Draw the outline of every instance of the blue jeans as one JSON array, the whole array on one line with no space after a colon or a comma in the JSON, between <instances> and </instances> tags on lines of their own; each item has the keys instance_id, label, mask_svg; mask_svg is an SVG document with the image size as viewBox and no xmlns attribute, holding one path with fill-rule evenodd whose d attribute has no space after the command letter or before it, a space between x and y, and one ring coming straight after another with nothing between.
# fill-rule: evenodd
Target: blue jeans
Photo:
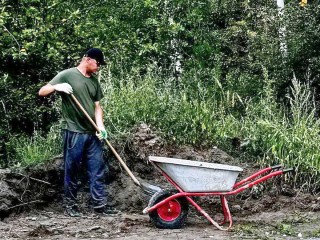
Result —
<instances>
[{"instance_id":1,"label":"blue jeans","mask_svg":"<svg viewBox=\"0 0 320 240\"><path fill-rule=\"evenodd\" d=\"M64 181L64 201L65 207L72 207L76 205L78 186L78 178L80 174L82 164L86 167L89 178L89 185L91 197L91 202L95 208L102 207L106 204L105 179L105 163L103 157L103 143L93 134L89 134L73 132L67 130L63 130L64 146L64 164L65 168Z\"/></svg>"}]
</instances>

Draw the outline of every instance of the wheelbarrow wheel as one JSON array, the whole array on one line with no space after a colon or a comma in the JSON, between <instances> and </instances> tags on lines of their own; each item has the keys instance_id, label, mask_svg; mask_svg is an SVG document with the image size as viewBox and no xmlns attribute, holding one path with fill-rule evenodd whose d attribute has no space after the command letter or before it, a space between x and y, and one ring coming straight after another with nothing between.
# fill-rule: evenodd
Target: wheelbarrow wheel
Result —
<instances>
[{"instance_id":1,"label":"wheelbarrow wheel","mask_svg":"<svg viewBox=\"0 0 320 240\"><path fill-rule=\"evenodd\" d=\"M182 227L186 220L189 208L187 199L184 197L180 197L171 200L166 203L153 211L149 213L150 219L154 223L156 227L164 229L176 229ZM171 190L162 190L162 191L155 193L152 197L149 202L149 207L151 207L165 199L178 192L177 191Z\"/></svg>"}]
</instances>

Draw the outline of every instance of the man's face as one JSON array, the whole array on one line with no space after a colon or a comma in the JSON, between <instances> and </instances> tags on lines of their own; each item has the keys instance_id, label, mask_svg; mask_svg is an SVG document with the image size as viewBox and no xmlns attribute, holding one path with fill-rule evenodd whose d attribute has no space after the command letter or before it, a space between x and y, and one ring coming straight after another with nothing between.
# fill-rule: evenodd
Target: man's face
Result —
<instances>
[{"instance_id":1,"label":"man's face","mask_svg":"<svg viewBox=\"0 0 320 240\"><path fill-rule=\"evenodd\" d=\"M94 73L98 71L100 66L100 63L96 60L92 58L88 58L87 61L87 71L90 73Z\"/></svg>"}]
</instances>

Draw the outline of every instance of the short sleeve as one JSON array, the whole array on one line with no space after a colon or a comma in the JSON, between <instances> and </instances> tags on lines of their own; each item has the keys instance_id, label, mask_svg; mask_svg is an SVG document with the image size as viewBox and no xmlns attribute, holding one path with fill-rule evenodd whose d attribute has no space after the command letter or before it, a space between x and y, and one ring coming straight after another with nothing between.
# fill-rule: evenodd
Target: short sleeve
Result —
<instances>
[{"instance_id":1,"label":"short sleeve","mask_svg":"<svg viewBox=\"0 0 320 240\"><path fill-rule=\"evenodd\" d=\"M66 81L64 75L65 77L64 71L59 73L49 82L49 84L54 85L62 83L65 83Z\"/></svg>"}]
</instances>

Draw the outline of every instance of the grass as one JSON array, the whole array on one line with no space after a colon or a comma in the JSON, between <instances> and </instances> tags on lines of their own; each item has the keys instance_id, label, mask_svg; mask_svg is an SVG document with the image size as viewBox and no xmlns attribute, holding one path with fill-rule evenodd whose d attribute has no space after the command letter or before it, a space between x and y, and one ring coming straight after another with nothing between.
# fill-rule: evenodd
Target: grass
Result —
<instances>
[{"instance_id":1,"label":"grass","mask_svg":"<svg viewBox=\"0 0 320 240\"><path fill-rule=\"evenodd\" d=\"M209 85L205 83L197 75L193 76L188 75L188 79L160 78L155 74L150 73L143 78L135 76L127 76L121 79L105 78L108 80L103 84L106 95L103 105L107 107L107 121L108 130L115 135L127 134L130 129L139 122L144 122L157 128L169 142L173 141L179 144L216 145L227 151L231 151L230 144L232 138L238 138L243 142L247 141L245 152L249 157L263 165L281 164L287 167L295 167L297 171L294 180L308 183L307 187L311 189L318 184L320 168L320 150L318 146L320 121L315 118L313 100L308 86L300 84L296 79L292 79L292 86L287 105L279 104L276 100L273 90L273 81L269 79L266 73L263 81L263 87L256 97L248 98L228 89L227 84L221 84L217 78L213 75Z\"/></svg>"},{"instance_id":2,"label":"grass","mask_svg":"<svg viewBox=\"0 0 320 240\"><path fill-rule=\"evenodd\" d=\"M23 167L30 167L51 159L55 156L62 152L62 139L59 132L60 132L58 125L54 125L47 134L43 134L39 132L35 131L32 137L21 136L12 138L9 147L11 154L9 157L12 165L16 167L22 166Z\"/></svg>"},{"instance_id":3,"label":"grass","mask_svg":"<svg viewBox=\"0 0 320 240\"><path fill-rule=\"evenodd\" d=\"M175 78L160 79L156 76L152 75L148 75L143 79L137 78L133 76L129 76L124 79L114 79L115 84L111 81L112 88L109 84L105 86L106 97L103 103L107 110L106 118L110 127L110 132L117 134L127 133L126 131L139 122L145 122L154 126L160 130L166 137L170 141L175 141L181 143L186 143L197 144L214 140L215 143L220 140L215 137L228 132L215 134L221 131L221 126L227 125L231 125L235 122L232 115L225 117L228 106L233 99L226 103L214 100L221 97L222 92L218 83L208 88L198 80L196 75L194 81L198 83L194 86L188 85L189 79L183 79L178 82ZM228 96L233 95L228 92Z\"/></svg>"},{"instance_id":4,"label":"grass","mask_svg":"<svg viewBox=\"0 0 320 240\"><path fill-rule=\"evenodd\" d=\"M320 162L320 151L318 147L318 143L320 139L319 131L320 121L315 118L315 107L311 104L314 102L311 96L308 86L302 85L295 79L293 79L289 106L285 107L276 103L272 98L261 99L260 103L260 109L253 105L247 112L247 116L243 119L246 137L253 140L254 144L250 145L252 153L262 152L263 154L260 160L261 164L267 165L279 163L289 167L295 167L298 174L295 176L296 180L300 178L299 182L304 181L310 182L309 187L313 186L317 186L319 180Z\"/></svg>"}]
</instances>

